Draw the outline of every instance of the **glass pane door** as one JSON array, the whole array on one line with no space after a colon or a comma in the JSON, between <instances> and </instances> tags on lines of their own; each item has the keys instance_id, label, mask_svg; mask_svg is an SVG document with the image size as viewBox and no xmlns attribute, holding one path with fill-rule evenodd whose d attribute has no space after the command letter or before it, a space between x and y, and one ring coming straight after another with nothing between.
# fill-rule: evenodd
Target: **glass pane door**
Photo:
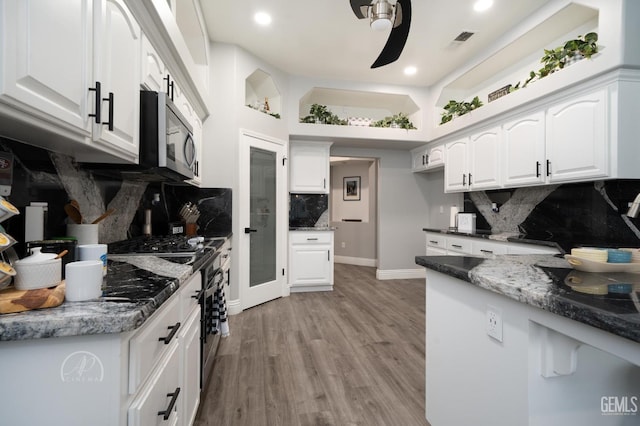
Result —
<instances>
[{"instance_id":1,"label":"glass pane door","mask_svg":"<svg viewBox=\"0 0 640 426\"><path fill-rule=\"evenodd\" d=\"M277 158L276 152L268 151L257 148L251 146L250 151L250 226L251 230L250 239L250 269L249 286L252 287L276 280L276 211L277 207L276 200L276 186Z\"/></svg>"}]
</instances>

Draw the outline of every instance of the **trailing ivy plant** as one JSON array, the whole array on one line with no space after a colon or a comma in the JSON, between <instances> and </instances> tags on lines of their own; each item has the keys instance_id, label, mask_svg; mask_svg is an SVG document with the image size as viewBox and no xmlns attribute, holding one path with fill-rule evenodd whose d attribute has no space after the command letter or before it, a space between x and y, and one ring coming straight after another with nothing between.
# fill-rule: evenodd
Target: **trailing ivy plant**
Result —
<instances>
[{"instance_id":1,"label":"trailing ivy plant","mask_svg":"<svg viewBox=\"0 0 640 426\"><path fill-rule=\"evenodd\" d=\"M454 100L450 100L444 107L444 112L442 113L441 124L447 123L457 116L461 116L484 105L477 95L470 102L463 101L459 102Z\"/></svg>"},{"instance_id":2,"label":"trailing ivy plant","mask_svg":"<svg viewBox=\"0 0 640 426\"><path fill-rule=\"evenodd\" d=\"M574 39L566 41L563 46L560 46L553 49L544 49L544 54L540 60L544 66L537 71L530 71L528 78L524 80L524 84L520 81L510 87L509 93L525 87L532 82L543 78L555 72L564 68L567 64L576 59L586 58L589 59L598 52L598 34L593 31L582 36L581 34ZM440 125L451 121L454 117L463 115L483 105L476 96L471 102L458 102L454 100L450 100L448 104L444 106L444 110Z\"/></svg>"},{"instance_id":3,"label":"trailing ivy plant","mask_svg":"<svg viewBox=\"0 0 640 426\"><path fill-rule=\"evenodd\" d=\"M395 127L404 129L408 130L413 129L417 129L409 119L408 116L401 112L400 113L390 116L384 118L373 123L371 127Z\"/></svg>"},{"instance_id":4,"label":"trailing ivy plant","mask_svg":"<svg viewBox=\"0 0 640 426\"><path fill-rule=\"evenodd\" d=\"M336 115L330 112L326 106L315 103L311 105L309 115L301 118L299 122L306 123L317 123L337 125L346 125L348 120L342 120Z\"/></svg>"}]
</instances>

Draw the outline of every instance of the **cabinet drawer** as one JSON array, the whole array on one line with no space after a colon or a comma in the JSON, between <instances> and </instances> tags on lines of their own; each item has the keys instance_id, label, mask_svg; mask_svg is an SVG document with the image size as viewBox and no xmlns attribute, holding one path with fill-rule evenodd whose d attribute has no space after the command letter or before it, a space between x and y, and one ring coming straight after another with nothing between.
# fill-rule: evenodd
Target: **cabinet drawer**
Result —
<instances>
[{"instance_id":1,"label":"cabinet drawer","mask_svg":"<svg viewBox=\"0 0 640 426\"><path fill-rule=\"evenodd\" d=\"M505 243L501 243L481 241L473 241L473 255L487 256L496 255L507 254L507 247Z\"/></svg>"},{"instance_id":2,"label":"cabinet drawer","mask_svg":"<svg viewBox=\"0 0 640 426\"><path fill-rule=\"evenodd\" d=\"M130 406L128 412L128 426L172 425L176 424L180 417L179 408L182 402L183 394L179 384L179 362L180 358L178 342L172 342L158 364L149 381L140 391Z\"/></svg>"},{"instance_id":3,"label":"cabinet drawer","mask_svg":"<svg viewBox=\"0 0 640 426\"><path fill-rule=\"evenodd\" d=\"M303 232L295 231L290 233L290 240L291 244L330 244L332 240L332 231L312 232Z\"/></svg>"},{"instance_id":4,"label":"cabinet drawer","mask_svg":"<svg viewBox=\"0 0 640 426\"><path fill-rule=\"evenodd\" d=\"M447 246L447 250L461 253L472 254L472 245L471 241L463 238L447 237L446 240Z\"/></svg>"},{"instance_id":5,"label":"cabinet drawer","mask_svg":"<svg viewBox=\"0 0 640 426\"><path fill-rule=\"evenodd\" d=\"M197 297L199 294L202 287L202 283L201 272L199 271L190 277L188 282L186 282L184 287L180 291L180 321L183 322L194 308L198 305L198 301Z\"/></svg>"},{"instance_id":6,"label":"cabinet drawer","mask_svg":"<svg viewBox=\"0 0 640 426\"><path fill-rule=\"evenodd\" d=\"M446 249L446 237L443 235L431 234L427 234L426 236L426 240L427 246L444 249Z\"/></svg>"},{"instance_id":7,"label":"cabinet drawer","mask_svg":"<svg viewBox=\"0 0 640 426\"><path fill-rule=\"evenodd\" d=\"M180 324L179 299L176 297L172 297L146 322L130 341L129 354L129 394L135 394L140 384L144 382L146 378L160 358L177 338L177 334Z\"/></svg>"}]
</instances>

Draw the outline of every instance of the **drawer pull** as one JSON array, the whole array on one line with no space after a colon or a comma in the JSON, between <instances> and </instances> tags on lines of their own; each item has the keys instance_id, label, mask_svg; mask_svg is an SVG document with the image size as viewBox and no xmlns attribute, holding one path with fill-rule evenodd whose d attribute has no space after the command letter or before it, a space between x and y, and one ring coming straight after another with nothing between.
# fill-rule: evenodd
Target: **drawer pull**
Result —
<instances>
[{"instance_id":1,"label":"drawer pull","mask_svg":"<svg viewBox=\"0 0 640 426\"><path fill-rule=\"evenodd\" d=\"M457 248L462 249L462 246L460 245L452 244L452 248L453 247Z\"/></svg>"},{"instance_id":2,"label":"drawer pull","mask_svg":"<svg viewBox=\"0 0 640 426\"><path fill-rule=\"evenodd\" d=\"M307 241L316 241L319 239L317 238L307 238Z\"/></svg>"},{"instance_id":3,"label":"drawer pull","mask_svg":"<svg viewBox=\"0 0 640 426\"><path fill-rule=\"evenodd\" d=\"M96 124L100 124L101 114L101 104L102 100L101 89L101 82L96 81L94 88L90 87L89 90L95 92L95 105L93 114L88 114L88 116L94 118Z\"/></svg>"},{"instance_id":4,"label":"drawer pull","mask_svg":"<svg viewBox=\"0 0 640 426\"><path fill-rule=\"evenodd\" d=\"M432 244L437 245L440 243L438 241L430 240L429 242Z\"/></svg>"},{"instance_id":5,"label":"drawer pull","mask_svg":"<svg viewBox=\"0 0 640 426\"><path fill-rule=\"evenodd\" d=\"M113 92L109 92L108 96L107 98L103 98L103 101L107 101L109 103L108 114L108 121L105 123L101 123L106 126L107 126L109 131L113 131L114 127L114 96Z\"/></svg>"},{"instance_id":6,"label":"drawer pull","mask_svg":"<svg viewBox=\"0 0 640 426\"><path fill-rule=\"evenodd\" d=\"M170 342L177 332L180 327L180 322L177 322L175 325L167 327L170 331L171 330L169 334L165 337L161 337L157 340L159 341L164 341L165 345L170 343Z\"/></svg>"},{"instance_id":7,"label":"drawer pull","mask_svg":"<svg viewBox=\"0 0 640 426\"><path fill-rule=\"evenodd\" d=\"M493 251L489 250L481 249L480 251L483 253L491 254L495 253Z\"/></svg>"},{"instance_id":8,"label":"drawer pull","mask_svg":"<svg viewBox=\"0 0 640 426\"><path fill-rule=\"evenodd\" d=\"M201 296L201 295L204 290L198 290L200 291L195 291L191 298L199 300Z\"/></svg>"},{"instance_id":9,"label":"drawer pull","mask_svg":"<svg viewBox=\"0 0 640 426\"><path fill-rule=\"evenodd\" d=\"M163 420L168 420L174 407L180 392L180 387L177 387L175 391L172 393L167 394L167 397L171 397L171 399L169 403L169 405L165 411L159 411L157 415L159 416L163 416Z\"/></svg>"}]
</instances>

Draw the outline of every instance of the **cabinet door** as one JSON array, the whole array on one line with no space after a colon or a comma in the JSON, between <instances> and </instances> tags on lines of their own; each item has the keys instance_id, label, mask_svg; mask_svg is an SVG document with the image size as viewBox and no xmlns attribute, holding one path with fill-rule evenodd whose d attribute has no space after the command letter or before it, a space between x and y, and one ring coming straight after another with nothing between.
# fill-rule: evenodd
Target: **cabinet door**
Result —
<instances>
[{"instance_id":1,"label":"cabinet door","mask_svg":"<svg viewBox=\"0 0 640 426\"><path fill-rule=\"evenodd\" d=\"M141 71L141 80L142 84L146 90L161 92L166 90L166 80L165 67L164 63L157 52L151 44L147 37L142 34Z\"/></svg>"},{"instance_id":2,"label":"cabinet door","mask_svg":"<svg viewBox=\"0 0 640 426\"><path fill-rule=\"evenodd\" d=\"M428 166L429 168L441 166L444 164L444 146L440 145L442 146L437 146L430 149L428 155Z\"/></svg>"},{"instance_id":3,"label":"cabinet door","mask_svg":"<svg viewBox=\"0 0 640 426\"><path fill-rule=\"evenodd\" d=\"M561 182L587 179L609 176L609 146L607 126L607 89L601 89L591 94L580 96L549 108L547 112L547 138L546 149L548 162L549 182Z\"/></svg>"},{"instance_id":4,"label":"cabinet door","mask_svg":"<svg viewBox=\"0 0 640 426\"><path fill-rule=\"evenodd\" d=\"M319 143L302 144L293 142L291 145L290 166L290 191L298 193L329 193L329 144Z\"/></svg>"},{"instance_id":5,"label":"cabinet door","mask_svg":"<svg viewBox=\"0 0 640 426\"><path fill-rule=\"evenodd\" d=\"M457 192L464 191L468 189L467 152L468 138L466 138L446 144L445 149L445 192Z\"/></svg>"},{"instance_id":6,"label":"cabinet door","mask_svg":"<svg viewBox=\"0 0 640 426\"><path fill-rule=\"evenodd\" d=\"M200 308L197 306L185 323L186 328L179 338L181 348L180 375L180 382L182 406L180 412L181 421L183 425L188 426L192 425L195 419L200 401Z\"/></svg>"},{"instance_id":7,"label":"cabinet door","mask_svg":"<svg viewBox=\"0 0 640 426\"><path fill-rule=\"evenodd\" d=\"M0 87L2 97L10 102L15 101L41 112L52 118L60 120L84 131L89 137L90 127L87 109L90 101L93 106L93 98L88 89L94 84L90 79L91 73L93 0L81 0L65 3L63 8L58 2L45 0L32 0L30 1L5 1L0 4L4 15L2 33L3 50L0 54L2 63Z\"/></svg>"},{"instance_id":8,"label":"cabinet door","mask_svg":"<svg viewBox=\"0 0 640 426\"><path fill-rule=\"evenodd\" d=\"M291 284L295 285L302 284L333 284L333 259L331 246L323 245L301 245L299 246L293 246L290 260L291 264L290 268L291 272Z\"/></svg>"},{"instance_id":9,"label":"cabinet door","mask_svg":"<svg viewBox=\"0 0 640 426\"><path fill-rule=\"evenodd\" d=\"M421 171L426 169L428 164L429 158L428 152L427 148L419 151L412 153L412 171L416 172L417 171Z\"/></svg>"},{"instance_id":10,"label":"cabinet door","mask_svg":"<svg viewBox=\"0 0 640 426\"><path fill-rule=\"evenodd\" d=\"M500 127L495 127L470 136L469 147L469 159L470 163L468 179L468 183L471 189L475 190L480 189L485 189L500 188L500 182L499 164L500 156L500 143L501 131Z\"/></svg>"},{"instance_id":11,"label":"cabinet door","mask_svg":"<svg viewBox=\"0 0 640 426\"><path fill-rule=\"evenodd\" d=\"M96 29L95 59L96 79L102 82L102 97L107 100L112 93L112 101L105 100L102 105L101 124L94 124L94 141L107 150L117 153L122 157L137 161L139 152L139 125L140 95L141 29L122 0L103 0L98 27ZM112 123L113 130L109 130L108 122Z\"/></svg>"},{"instance_id":12,"label":"cabinet door","mask_svg":"<svg viewBox=\"0 0 640 426\"><path fill-rule=\"evenodd\" d=\"M525 116L504 124L502 138L504 158L502 165L504 172L503 181L504 187L516 187L530 185L541 184L545 182L545 131L544 112L537 113Z\"/></svg>"}]
</instances>

